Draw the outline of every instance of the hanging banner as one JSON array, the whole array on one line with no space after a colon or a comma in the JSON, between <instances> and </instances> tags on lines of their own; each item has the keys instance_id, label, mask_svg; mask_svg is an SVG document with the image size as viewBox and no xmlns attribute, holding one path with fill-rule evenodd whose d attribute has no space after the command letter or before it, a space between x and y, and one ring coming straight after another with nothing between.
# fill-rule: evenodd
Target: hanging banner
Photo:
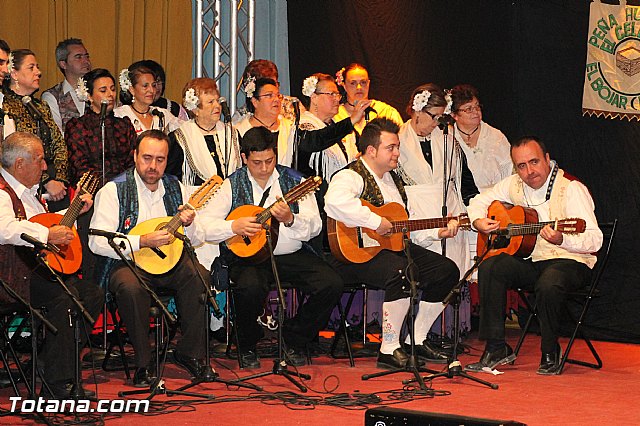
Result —
<instances>
[{"instance_id":1,"label":"hanging banner","mask_svg":"<svg viewBox=\"0 0 640 426\"><path fill-rule=\"evenodd\" d=\"M592 115L640 121L640 6L627 6L625 0L619 5L603 4L598 0L591 3L589 24L587 57L583 95L583 115Z\"/></svg>"}]
</instances>

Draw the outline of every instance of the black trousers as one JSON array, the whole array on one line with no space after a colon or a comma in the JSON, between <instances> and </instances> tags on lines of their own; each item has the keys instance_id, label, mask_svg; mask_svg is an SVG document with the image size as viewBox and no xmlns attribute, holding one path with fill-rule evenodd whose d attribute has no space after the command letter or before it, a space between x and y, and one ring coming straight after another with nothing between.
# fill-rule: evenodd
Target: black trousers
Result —
<instances>
[{"instance_id":1,"label":"black trousers","mask_svg":"<svg viewBox=\"0 0 640 426\"><path fill-rule=\"evenodd\" d=\"M58 282L50 280L48 271L43 271L41 266L32 276L30 286L32 306L36 308L45 307L45 317L59 330L57 335L47 331L45 341L39 356L39 365L44 366L45 380L51 383L72 379L74 375L74 331L70 317L69 311L76 311L75 305L70 298L62 289ZM104 293L102 289L90 281L80 279L76 276L63 276L64 283L95 320L100 312L104 303ZM80 335L82 344L86 343L86 337L91 331L94 324L87 324L83 316L78 313L81 326Z\"/></svg>"},{"instance_id":2,"label":"black trousers","mask_svg":"<svg viewBox=\"0 0 640 426\"><path fill-rule=\"evenodd\" d=\"M336 303L342 293L343 281L329 265L317 256L306 250L302 249L294 253L276 256L276 263L281 281L289 283L295 288L301 290L306 297L306 301L299 308L295 317L287 320L282 326L284 339L289 346L301 349L316 336L321 328L325 326ZM258 264L251 264L242 260L238 260L230 266L230 277L235 286L234 293L235 316L239 334L239 345L242 350L254 350L257 342L262 337L262 331L256 319L261 314L264 302L268 294L273 288L274 279L270 259Z\"/></svg>"},{"instance_id":3,"label":"black trousers","mask_svg":"<svg viewBox=\"0 0 640 426\"><path fill-rule=\"evenodd\" d=\"M207 327L204 323L205 306L204 301L204 288L199 280L196 269L190 259L184 255L177 264L170 272L160 275L153 275L141 270L139 271L144 281L151 289L164 288L176 291L175 299L181 326L182 337L176 348L180 352L185 355L196 358L204 358ZM142 287L133 273L124 263L119 262L111 272L109 286L110 291L115 294L119 312L124 322L135 351L135 363L137 368L148 366L151 360L151 348L149 340L149 333L151 297ZM198 264L206 278L209 274Z\"/></svg>"},{"instance_id":4,"label":"black trousers","mask_svg":"<svg viewBox=\"0 0 640 426\"><path fill-rule=\"evenodd\" d=\"M370 261L359 264L345 264L332 257L331 264L345 280L345 282L356 283L364 283L373 287L385 290L385 303L408 297L410 292L409 284L405 277L406 268L408 263L404 253L383 250ZM422 291L422 300L428 302L441 302L458 281L460 272L456 264L451 260L439 254L412 243L410 243L410 252L418 271L418 286Z\"/></svg>"},{"instance_id":5,"label":"black trousers","mask_svg":"<svg viewBox=\"0 0 640 426\"><path fill-rule=\"evenodd\" d=\"M585 285L591 274L591 269L583 263L568 259L556 259L534 262L505 254L501 254L486 260L479 265L478 278L480 301L480 339L504 340L505 336L504 321L506 305L506 293L508 289L521 288L535 293L541 334L541 349L544 354L555 350L559 330L558 330L567 292L574 291Z\"/></svg>"}]
</instances>

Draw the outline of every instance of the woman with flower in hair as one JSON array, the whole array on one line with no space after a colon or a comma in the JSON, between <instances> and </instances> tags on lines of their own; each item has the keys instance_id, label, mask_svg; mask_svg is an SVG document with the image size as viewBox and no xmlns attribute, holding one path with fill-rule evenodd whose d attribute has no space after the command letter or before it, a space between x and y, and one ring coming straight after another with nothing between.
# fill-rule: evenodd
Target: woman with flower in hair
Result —
<instances>
[{"instance_id":1,"label":"woman with flower in hair","mask_svg":"<svg viewBox=\"0 0 640 426\"><path fill-rule=\"evenodd\" d=\"M412 93L406 112L411 118L401 126L399 134L400 146L400 154L398 172L405 182L409 208L416 218L433 218L442 216L443 193L446 193L446 207L449 214L456 216L465 211L460 190L461 186L459 157L453 139L449 137L446 146L443 131L438 126L441 117L451 111L451 97L437 85L430 83L417 87ZM425 341L423 355L426 359L445 360L447 356L425 340L429 329L417 324L432 324L434 319L443 311L442 303L432 304L421 302L416 325L416 343ZM470 267L469 249L466 232L459 232L454 237L446 239L446 256L455 262L462 274ZM414 243L438 253L442 253L441 234L435 229L410 233ZM446 171L444 167L445 160L447 165ZM418 321L423 316L424 320Z\"/></svg>"},{"instance_id":2,"label":"woman with flower in hair","mask_svg":"<svg viewBox=\"0 0 640 426\"><path fill-rule=\"evenodd\" d=\"M155 98L157 76L151 69L144 65L144 61L138 61L121 71L119 77L120 91L119 98L123 105L114 109L115 117L128 117L137 133L138 134L146 130L155 129L168 133L180 127L181 121L168 110L164 108L152 106Z\"/></svg>"},{"instance_id":3,"label":"woman with flower in hair","mask_svg":"<svg viewBox=\"0 0 640 426\"><path fill-rule=\"evenodd\" d=\"M42 140L48 169L42 175L42 189L49 201L49 209L54 212L67 207L69 202L67 191L68 181L68 162L66 145L60 130L53 119L48 105L35 98L34 94L39 90L41 73L35 53L27 49L19 49L11 52L9 57L7 78L3 81L3 90L4 94L3 105L5 115L4 137L16 131L21 131L35 134ZM27 108L27 104L33 105L33 110Z\"/></svg>"},{"instance_id":4,"label":"woman with flower in hair","mask_svg":"<svg viewBox=\"0 0 640 426\"><path fill-rule=\"evenodd\" d=\"M215 80L208 78L196 78L189 81L183 89L183 105L191 117L189 121L183 122L178 129L169 134L171 142L166 173L175 175L187 186L200 185L213 175L217 175L224 179L242 165L237 134L231 134L231 127L226 125L220 120L221 112L220 95Z\"/></svg>"},{"instance_id":5,"label":"woman with flower in hair","mask_svg":"<svg viewBox=\"0 0 640 426\"><path fill-rule=\"evenodd\" d=\"M70 161L69 173L71 182L75 184L85 172L91 171L104 178L102 184L107 182L127 169L133 166L133 152L135 145L136 133L130 121L125 118L115 117L113 112L116 101L116 91L115 80L112 74L106 69L98 68L89 72L79 79L76 92L80 100L88 103L89 108L85 108L85 114L80 117L71 119L66 126L65 131L68 154ZM104 101L106 101L106 114L104 118L104 146L102 139L100 112Z\"/></svg>"},{"instance_id":6,"label":"woman with flower in hair","mask_svg":"<svg viewBox=\"0 0 640 426\"><path fill-rule=\"evenodd\" d=\"M251 77L245 81L244 89L246 96L246 106L251 115L245 116L242 120L237 123L237 130L242 137L250 129L254 127L264 127L271 131L277 140L277 153L278 163L285 166L291 167L293 162L293 152L294 148L293 140L295 133L293 130L294 122L286 118L280 114L282 105L283 95L280 93L278 84L273 79L267 78L261 78L255 79Z\"/></svg>"},{"instance_id":7,"label":"woman with flower in hair","mask_svg":"<svg viewBox=\"0 0 640 426\"><path fill-rule=\"evenodd\" d=\"M499 130L491 126L482 120L482 105L480 104L478 90L473 86L466 84L457 85L451 90L452 104L452 116L455 121L454 132L455 138L461 148L463 159L473 177L473 181L477 187L475 193L465 190L465 181L463 173L463 186L462 191L464 200L467 205L471 197L481 191L490 188L499 181L513 174L513 167L510 155L510 145L504 134Z\"/></svg>"},{"instance_id":8,"label":"woman with flower in hair","mask_svg":"<svg viewBox=\"0 0 640 426\"><path fill-rule=\"evenodd\" d=\"M353 63L343 68L336 73L336 82L344 91L344 103L340 105L339 110L335 117L335 121L339 121L351 115L357 107L360 102L369 100L370 81L368 71L363 65L357 63ZM389 105L381 101L371 99L370 108L363 118L354 126L356 131L360 134L367 122L376 117L387 117L401 126L403 122L402 118L396 109Z\"/></svg>"}]
</instances>

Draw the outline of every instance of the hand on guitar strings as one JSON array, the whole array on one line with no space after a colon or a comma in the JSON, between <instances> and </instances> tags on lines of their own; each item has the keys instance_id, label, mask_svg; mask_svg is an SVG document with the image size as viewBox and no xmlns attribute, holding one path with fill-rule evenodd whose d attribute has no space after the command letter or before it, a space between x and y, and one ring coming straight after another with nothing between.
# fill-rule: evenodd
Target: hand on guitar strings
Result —
<instances>
[{"instance_id":1,"label":"hand on guitar strings","mask_svg":"<svg viewBox=\"0 0 640 426\"><path fill-rule=\"evenodd\" d=\"M557 245L562 244L563 240L563 233L553 229L550 225L547 225L542 228L540 232L540 236L552 244Z\"/></svg>"},{"instance_id":2,"label":"hand on guitar strings","mask_svg":"<svg viewBox=\"0 0 640 426\"><path fill-rule=\"evenodd\" d=\"M155 248L171 243L175 237L169 233L166 229L161 229L150 233L145 234L140 236L140 248L146 247Z\"/></svg>"},{"instance_id":3,"label":"hand on guitar strings","mask_svg":"<svg viewBox=\"0 0 640 426\"><path fill-rule=\"evenodd\" d=\"M287 203L283 199L278 199L280 200L271 207L271 212L272 216L276 218L280 223L290 223L293 219L293 214L290 209Z\"/></svg>"},{"instance_id":4,"label":"hand on guitar strings","mask_svg":"<svg viewBox=\"0 0 640 426\"><path fill-rule=\"evenodd\" d=\"M457 219L452 219L448 221L447 226L439 229L438 234L439 238L443 239L446 238L452 238L456 236L458 232L459 227L459 223Z\"/></svg>"},{"instance_id":5,"label":"hand on guitar strings","mask_svg":"<svg viewBox=\"0 0 640 426\"><path fill-rule=\"evenodd\" d=\"M194 210L188 206L181 205L178 209L180 212L180 219L182 224L186 227L190 225L191 225L194 220L196 215L195 210Z\"/></svg>"},{"instance_id":6,"label":"hand on guitar strings","mask_svg":"<svg viewBox=\"0 0 640 426\"><path fill-rule=\"evenodd\" d=\"M233 220L231 227L233 232L237 235L241 236L245 236L252 237L263 229L262 225L257 222L255 215L250 217L243 217Z\"/></svg>"},{"instance_id":7,"label":"hand on guitar strings","mask_svg":"<svg viewBox=\"0 0 640 426\"><path fill-rule=\"evenodd\" d=\"M473 223L473 227L482 233L487 234L500 228L500 221L488 218L478 218Z\"/></svg>"},{"instance_id":8,"label":"hand on guitar strings","mask_svg":"<svg viewBox=\"0 0 640 426\"><path fill-rule=\"evenodd\" d=\"M68 245L72 241L74 237L74 233L71 228L63 225L55 225L50 227L47 242L51 244L58 245Z\"/></svg>"},{"instance_id":9,"label":"hand on guitar strings","mask_svg":"<svg viewBox=\"0 0 640 426\"><path fill-rule=\"evenodd\" d=\"M391 235L391 231L393 226L389 220L384 217L382 217L382 219L381 223L377 229L375 230L378 234L383 236L387 236Z\"/></svg>"},{"instance_id":10,"label":"hand on guitar strings","mask_svg":"<svg viewBox=\"0 0 640 426\"><path fill-rule=\"evenodd\" d=\"M78 214L80 215L85 213L89 210L90 210L93 205L93 200L91 194L87 193L83 194L79 196L80 199L83 203L82 208ZM78 192L75 193L78 194Z\"/></svg>"}]
</instances>

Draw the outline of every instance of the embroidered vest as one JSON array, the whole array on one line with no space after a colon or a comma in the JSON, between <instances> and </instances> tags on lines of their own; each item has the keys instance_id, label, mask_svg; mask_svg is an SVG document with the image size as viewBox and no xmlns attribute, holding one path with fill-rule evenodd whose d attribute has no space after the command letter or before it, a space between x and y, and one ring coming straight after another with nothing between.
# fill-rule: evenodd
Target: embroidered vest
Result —
<instances>
[{"instance_id":1,"label":"embroidered vest","mask_svg":"<svg viewBox=\"0 0 640 426\"><path fill-rule=\"evenodd\" d=\"M244 166L229 176L232 189L232 204L231 211L238 207L249 204L254 205L252 186L248 176L247 166ZM288 167L280 165L276 165L276 169L279 173L279 177L278 181L283 194L285 194L300 182L303 176L297 171ZM299 211L299 206L297 201L290 205L291 211L296 215Z\"/></svg>"},{"instance_id":2,"label":"embroidered vest","mask_svg":"<svg viewBox=\"0 0 640 426\"><path fill-rule=\"evenodd\" d=\"M67 123L72 118L76 118L80 116L80 114L72 98L71 92L63 93L63 88L64 80L43 93L51 93L55 98L58 105L62 123L62 129L63 133Z\"/></svg>"},{"instance_id":3,"label":"embroidered vest","mask_svg":"<svg viewBox=\"0 0 640 426\"><path fill-rule=\"evenodd\" d=\"M592 269L597 259L596 256L590 254L574 253L551 243L542 238L537 238L531 257L533 262L554 259L572 259L585 264ZM555 179L549 200L549 206L550 220L561 219L567 218L566 211L566 206L567 202L566 195L567 189L572 180L578 180L573 177L566 174L560 168ZM509 190L511 199L515 205L527 206L524 194L524 183L517 174L511 181Z\"/></svg>"},{"instance_id":4,"label":"embroidered vest","mask_svg":"<svg viewBox=\"0 0 640 426\"><path fill-rule=\"evenodd\" d=\"M116 185L119 204L119 223L117 232L128 234L131 229L137 224L139 209L137 186L134 174L134 169L132 168L113 179ZM173 216L177 214L179 205L182 204L182 195L178 179L174 176L170 175L163 175L162 180L165 191L163 198L164 205L168 216ZM113 266L120 260L102 256L98 256L96 263L96 275L98 284L105 287L108 286L109 274Z\"/></svg>"},{"instance_id":5,"label":"embroidered vest","mask_svg":"<svg viewBox=\"0 0 640 426\"><path fill-rule=\"evenodd\" d=\"M377 207L381 207L385 202L381 191L374 177L363 163L361 159L359 159L346 166L347 168L356 172L363 178L364 183L364 187L360 197ZM407 204L407 196L404 188L404 184L402 180L394 171L389 171L390 174L398 190L406 208Z\"/></svg>"},{"instance_id":6,"label":"embroidered vest","mask_svg":"<svg viewBox=\"0 0 640 426\"><path fill-rule=\"evenodd\" d=\"M0 246L0 279L4 280L11 288L28 301L30 297L30 281L32 269L35 265L29 248L22 246L15 246L7 244ZM24 206L11 186L10 186L0 174L0 190L4 190L10 197L12 202L14 213L17 220L27 220ZM16 302L4 290L0 290L0 302L11 303Z\"/></svg>"}]
</instances>

